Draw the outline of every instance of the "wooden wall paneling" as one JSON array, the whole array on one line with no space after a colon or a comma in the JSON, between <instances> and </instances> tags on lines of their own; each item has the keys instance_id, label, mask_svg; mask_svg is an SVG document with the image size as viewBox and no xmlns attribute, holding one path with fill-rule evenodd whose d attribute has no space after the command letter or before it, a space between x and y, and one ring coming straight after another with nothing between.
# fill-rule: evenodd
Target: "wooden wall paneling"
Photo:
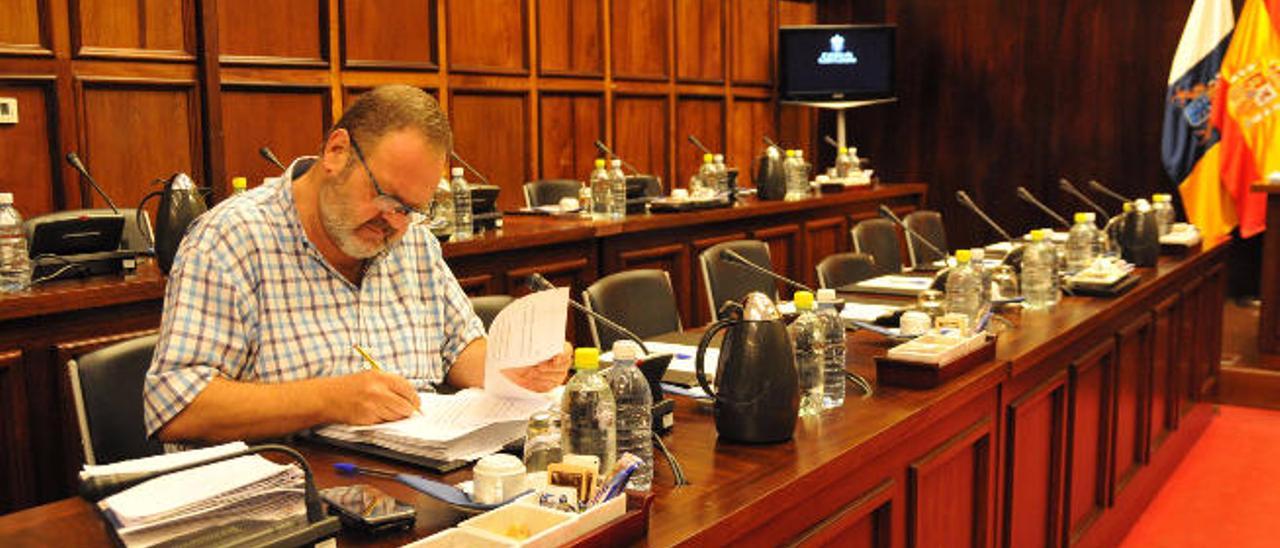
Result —
<instances>
[{"instance_id":1,"label":"wooden wall paneling","mask_svg":"<svg viewBox=\"0 0 1280 548\"><path fill-rule=\"evenodd\" d=\"M797 271L792 272L811 286L817 287L816 265L828 256L849 250L851 245L848 226L844 215L807 221L804 225L804 257Z\"/></svg>"},{"instance_id":2,"label":"wooden wall paneling","mask_svg":"<svg viewBox=\"0 0 1280 548\"><path fill-rule=\"evenodd\" d=\"M1001 545L1009 547L1026 546L1057 546L1061 538L1064 456L1067 416L1067 373L1062 371L1009 403L1006 410L1004 486Z\"/></svg>"},{"instance_id":3,"label":"wooden wall paneling","mask_svg":"<svg viewBox=\"0 0 1280 548\"><path fill-rule=\"evenodd\" d=\"M543 93L539 94L539 134L540 154L539 171L541 179L573 179L581 181L587 180L595 158L600 156L594 145L595 140L604 138L604 98L596 94Z\"/></svg>"},{"instance_id":4,"label":"wooden wall paneling","mask_svg":"<svg viewBox=\"0 0 1280 548\"><path fill-rule=\"evenodd\" d=\"M9 161L0 173L0 192L13 192L15 199L15 205L26 219L59 209L64 202L60 165L58 122L59 112L53 76L38 78L10 78L0 74L0 96L18 99L19 123L15 125L0 125L0 147L5 157L22 161Z\"/></svg>"},{"instance_id":5,"label":"wooden wall paneling","mask_svg":"<svg viewBox=\"0 0 1280 548\"><path fill-rule=\"evenodd\" d=\"M768 85L772 83L774 70L773 53L777 25L774 24L776 3L768 0L731 0L729 11L729 38L731 44L729 62L733 85Z\"/></svg>"},{"instance_id":6,"label":"wooden wall paneling","mask_svg":"<svg viewBox=\"0 0 1280 548\"><path fill-rule=\"evenodd\" d=\"M1208 352L1205 358L1207 377L1200 387L1201 398L1205 401L1214 401L1216 395L1221 368L1221 361L1223 342L1222 317L1225 295L1225 284L1227 283L1226 266L1223 262L1213 266L1206 276L1205 287L1207 304L1202 317L1206 319L1200 326L1208 340Z\"/></svg>"},{"instance_id":7,"label":"wooden wall paneling","mask_svg":"<svg viewBox=\"0 0 1280 548\"><path fill-rule=\"evenodd\" d=\"M1064 504L1066 523L1062 545L1074 545L1092 523L1099 517L1108 504L1108 480L1112 398L1115 362L1115 341L1107 338L1088 351L1070 367L1070 382L1067 432L1071 433L1068 440L1065 500Z\"/></svg>"},{"instance_id":8,"label":"wooden wall paneling","mask_svg":"<svg viewBox=\"0 0 1280 548\"><path fill-rule=\"evenodd\" d=\"M803 106L780 104L777 111L778 120L776 142L785 149L799 149L804 150L804 157L812 164L817 150L815 145L814 136L817 129L817 112L814 108Z\"/></svg>"},{"instance_id":9,"label":"wooden wall paneling","mask_svg":"<svg viewBox=\"0 0 1280 548\"><path fill-rule=\"evenodd\" d=\"M686 186L690 177L697 172L702 163L703 152L688 141L689 135L694 135L707 147L716 152L724 152L725 116L725 104L723 98L715 97L679 97L677 101L676 118L676 133L673 137L673 142L676 149L676 180L671 188Z\"/></svg>"},{"instance_id":10,"label":"wooden wall paneling","mask_svg":"<svg viewBox=\"0 0 1280 548\"><path fill-rule=\"evenodd\" d=\"M614 95L613 106L613 150L627 160L638 169L663 177L665 190L683 186L683 182L673 181L668 171L669 126L664 121L668 119L668 102L666 96L628 95Z\"/></svg>"},{"instance_id":11,"label":"wooden wall paneling","mask_svg":"<svg viewBox=\"0 0 1280 548\"><path fill-rule=\"evenodd\" d=\"M450 104L450 119L454 133L454 148L464 159L487 177L491 183L501 187L498 206L502 209L517 209L524 206L522 184L531 179L528 167L530 163L527 93L489 92L474 90L454 90ZM468 181L477 182L469 173Z\"/></svg>"},{"instance_id":12,"label":"wooden wall paneling","mask_svg":"<svg viewBox=\"0 0 1280 548\"><path fill-rule=\"evenodd\" d=\"M145 0L69 0L71 4L71 32L73 55L78 58L115 58L184 61L195 59L196 41L194 0L149 1Z\"/></svg>"},{"instance_id":13,"label":"wooden wall paneling","mask_svg":"<svg viewBox=\"0 0 1280 548\"><path fill-rule=\"evenodd\" d=\"M827 517L794 540L793 545L807 548L825 546L887 548L893 544L892 509L894 490L893 479L887 479L868 492Z\"/></svg>"},{"instance_id":14,"label":"wooden wall paneling","mask_svg":"<svg viewBox=\"0 0 1280 548\"><path fill-rule=\"evenodd\" d=\"M30 55L50 57L53 55L49 20L48 0L9 0L0 3L0 55Z\"/></svg>"},{"instance_id":15,"label":"wooden wall paneling","mask_svg":"<svg viewBox=\"0 0 1280 548\"><path fill-rule=\"evenodd\" d=\"M232 84L224 86L221 97L226 172L228 177L247 176L250 187L258 186L264 177L280 176L279 169L265 161L258 153L259 147L268 146L286 166L293 159L299 156L316 154L331 123L329 88L282 85L249 86Z\"/></svg>"},{"instance_id":16,"label":"wooden wall paneling","mask_svg":"<svg viewBox=\"0 0 1280 548\"><path fill-rule=\"evenodd\" d=\"M378 0L374 2L358 0L342 0L340 9L341 19L342 62L346 68L379 68L405 70L432 70L437 68L437 0Z\"/></svg>"},{"instance_id":17,"label":"wooden wall paneling","mask_svg":"<svg viewBox=\"0 0 1280 548\"><path fill-rule=\"evenodd\" d=\"M644 248L632 249L620 252L615 265L606 265L606 275L627 270L646 269L664 270L669 274L674 294L681 317L681 326L691 326L690 320L694 317L692 308L691 287L696 276L692 275L693 266L688 247L680 243L672 243Z\"/></svg>"},{"instance_id":18,"label":"wooden wall paneling","mask_svg":"<svg viewBox=\"0 0 1280 548\"><path fill-rule=\"evenodd\" d=\"M1150 461L1151 457L1176 425L1176 390L1173 376L1176 370L1178 336L1180 323L1181 305L1180 296L1176 292L1156 305L1154 312L1151 379L1148 392L1150 396L1149 433L1149 443L1146 453L1146 460Z\"/></svg>"},{"instance_id":19,"label":"wooden wall paneling","mask_svg":"<svg viewBox=\"0 0 1280 548\"><path fill-rule=\"evenodd\" d=\"M538 0L538 24L537 39L539 73L545 75L561 75L599 77L604 75L604 0Z\"/></svg>"},{"instance_id":20,"label":"wooden wall paneling","mask_svg":"<svg viewBox=\"0 0 1280 548\"><path fill-rule=\"evenodd\" d=\"M991 484L994 477L993 448L994 424L988 415L909 464L907 471L907 544L911 546L987 546L991 541L989 525L994 496Z\"/></svg>"},{"instance_id":21,"label":"wooden wall paneling","mask_svg":"<svg viewBox=\"0 0 1280 548\"><path fill-rule=\"evenodd\" d=\"M729 107L729 119L726 152L726 165L739 168L738 187L754 186L754 160L765 148L761 137L766 136L777 139L774 105L769 99L750 99L742 97L734 97Z\"/></svg>"},{"instance_id":22,"label":"wooden wall paneling","mask_svg":"<svg viewBox=\"0 0 1280 548\"><path fill-rule=\"evenodd\" d=\"M16 510L32 503L34 498L34 486L31 482L32 478L28 447L30 446L27 411L28 405L24 384L23 363L23 353L21 349L6 349L0 352L0 411L3 411L4 420L0 421L0 467L8 481L0 482L0 514Z\"/></svg>"},{"instance_id":23,"label":"wooden wall paneling","mask_svg":"<svg viewBox=\"0 0 1280 548\"><path fill-rule=\"evenodd\" d=\"M1193 409L1194 403L1198 400L1202 376L1199 370L1201 348L1205 343L1200 321L1203 313L1200 303L1205 278L1201 276L1193 279L1183 286L1182 297L1184 310L1178 355L1178 369L1175 378L1178 383L1179 405L1179 420Z\"/></svg>"},{"instance_id":24,"label":"wooden wall paneling","mask_svg":"<svg viewBox=\"0 0 1280 548\"><path fill-rule=\"evenodd\" d=\"M527 0L445 0L447 54L449 58L449 70L455 72L510 74L527 74L529 67L527 45L528 37Z\"/></svg>"},{"instance_id":25,"label":"wooden wall paneling","mask_svg":"<svg viewBox=\"0 0 1280 548\"><path fill-rule=\"evenodd\" d=\"M157 82L81 79L77 81L81 155L97 181L119 206L133 207L147 194L160 187L151 184L155 178L165 178L176 172L186 172L200 186L208 184L200 171L202 160L200 109L194 82ZM92 193L85 193L86 201L105 207L104 203ZM156 199L147 204L154 220Z\"/></svg>"},{"instance_id":26,"label":"wooden wall paneling","mask_svg":"<svg viewBox=\"0 0 1280 548\"><path fill-rule=\"evenodd\" d=\"M1112 456L1113 460L1111 502L1144 463L1146 431L1148 398L1147 389L1151 366L1151 333L1152 321L1150 315L1144 315L1116 332L1117 358L1115 403Z\"/></svg>"},{"instance_id":27,"label":"wooden wall paneling","mask_svg":"<svg viewBox=\"0 0 1280 548\"><path fill-rule=\"evenodd\" d=\"M218 13L219 59L224 64L252 64L325 67L329 62L329 33L330 17L328 0L218 0Z\"/></svg>"},{"instance_id":28,"label":"wooden wall paneling","mask_svg":"<svg viewBox=\"0 0 1280 548\"><path fill-rule=\"evenodd\" d=\"M690 252L694 277L694 284L692 288L692 322L685 324L686 328L706 325L716 318L708 303L707 282L703 275L699 256L708 248L719 243L748 238L747 232L738 232L693 240ZM724 303L716 303L716 309Z\"/></svg>"},{"instance_id":29,"label":"wooden wall paneling","mask_svg":"<svg viewBox=\"0 0 1280 548\"><path fill-rule=\"evenodd\" d=\"M803 264L804 258L804 248L803 235L799 223L756 229L752 233L753 238L764 242L768 245L773 271L793 279L805 279ZM796 289L779 281L777 285L779 298L786 298Z\"/></svg>"},{"instance_id":30,"label":"wooden wall paneling","mask_svg":"<svg viewBox=\"0 0 1280 548\"><path fill-rule=\"evenodd\" d=\"M676 15L674 22L676 29L676 71L678 80L690 82L720 82L724 80L725 51L724 26L724 5L721 0L675 0Z\"/></svg>"},{"instance_id":31,"label":"wooden wall paneling","mask_svg":"<svg viewBox=\"0 0 1280 548\"><path fill-rule=\"evenodd\" d=\"M671 0L610 0L612 19L609 24L612 32L611 48L613 77L618 79L665 80L670 76L669 53L671 31Z\"/></svg>"}]
</instances>

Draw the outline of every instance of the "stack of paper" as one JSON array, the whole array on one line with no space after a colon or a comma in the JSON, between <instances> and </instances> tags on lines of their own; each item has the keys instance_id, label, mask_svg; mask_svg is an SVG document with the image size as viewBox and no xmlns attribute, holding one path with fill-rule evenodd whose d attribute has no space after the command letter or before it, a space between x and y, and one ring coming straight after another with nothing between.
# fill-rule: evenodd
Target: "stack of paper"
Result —
<instances>
[{"instance_id":1,"label":"stack of paper","mask_svg":"<svg viewBox=\"0 0 1280 548\"><path fill-rule=\"evenodd\" d=\"M476 389L469 389L450 395L427 393L420 394L420 413L402 420L366 426L336 425L325 426L314 431L317 435L343 441L366 443L383 447L399 452L441 460L473 460L498 451L505 445L522 438L528 417L537 411L548 408L555 399L554 393L538 399L515 399L499 397Z\"/></svg>"},{"instance_id":2,"label":"stack of paper","mask_svg":"<svg viewBox=\"0 0 1280 548\"><path fill-rule=\"evenodd\" d=\"M297 466L274 463L257 455L249 455L160 476L98 502L101 511L114 526L121 541L129 546L149 546L201 531L210 530L236 522L272 524L285 520L300 519L305 521L304 474ZM168 468L217 455L230 453L245 447L242 442L207 449L154 457L105 466L89 467L82 474L116 473Z\"/></svg>"}]
</instances>

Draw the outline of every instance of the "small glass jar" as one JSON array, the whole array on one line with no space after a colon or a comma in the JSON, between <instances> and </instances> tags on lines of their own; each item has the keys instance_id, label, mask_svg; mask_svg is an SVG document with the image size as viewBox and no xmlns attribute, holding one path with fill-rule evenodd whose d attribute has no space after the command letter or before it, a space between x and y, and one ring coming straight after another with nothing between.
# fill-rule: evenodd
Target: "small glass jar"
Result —
<instances>
[{"instance_id":1,"label":"small glass jar","mask_svg":"<svg viewBox=\"0 0 1280 548\"><path fill-rule=\"evenodd\" d=\"M945 313L945 293L941 291L932 289L928 289L919 293L918 298L918 308L930 316L935 321Z\"/></svg>"},{"instance_id":2,"label":"small glass jar","mask_svg":"<svg viewBox=\"0 0 1280 548\"><path fill-rule=\"evenodd\" d=\"M1021 296L1020 292L1018 275L1010 265L1000 265L992 269L991 274L991 279L993 287L992 299L998 301L1008 300L1017 298Z\"/></svg>"},{"instance_id":3,"label":"small glass jar","mask_svg":"<svg viewBox=\"0 0 1280 548\"><path fill-rule=\"evenodd\" d=\"M541 472L546 470L548 465L561 462L563 457L560 412L551 410L545 410L534 413L528 420L524 448L524 462L527 472Z\"/></svg>"}]
</instances>

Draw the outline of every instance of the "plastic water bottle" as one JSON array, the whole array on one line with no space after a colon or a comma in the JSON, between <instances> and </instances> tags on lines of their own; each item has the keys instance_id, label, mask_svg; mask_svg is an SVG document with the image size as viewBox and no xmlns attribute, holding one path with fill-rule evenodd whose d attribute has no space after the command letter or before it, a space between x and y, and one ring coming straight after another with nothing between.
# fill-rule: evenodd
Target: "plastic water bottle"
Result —
<instances>
[{"instance_id":1,"label":"plastic water bottle","mask_svg":"<svg viewBox=\"0 0 1280 548\"><path fill-rule=\"evenodd\" d=\"M243 194L247 191L247 177L234 177L232 181L232 196Z\"/></svg>"},{"instance_id":2,"label":"plastic water bottle","mask_svg":"<svg viewBox=\"0 0 1280 548\"><path fill-rule=\"evenodd\" d=\"M1075 273L1087 269L1093 262L1096 257L1095 252L1096 238L1094 225L1089 221L1087 213L1079 212L1074 215L1075 223L1069 231L1066 246L1066 270L1070 273Z\"/></svg>"},{"instance_id":3,"label":"plastic water bottle","mask_svg":"<svg viewBox=\"0 0 1280 548\"><path fill-rule=\"evenodd\" d=\"M639 350L638 346L630 340L619 340L613 344L613 366L607 371L606 376L615 399L617 410L616 431L617 454L630 453L641 459L641 465L630 478L627 485L630 490L650 491L653 468L652 421L652 395L648 382L635 363Z\"/></svg>"},{"instance_id":4,"label":"plastic water bottle","mask_svg":"<svg viewBox=\"0 0 1280 548\"><path fill-rule=\"evenodd\" d=\"M1155 213L1160 236L1168 234L1176 220L1176 213L1172 204L1172 196L1169 194L1156 194L1152 196L1153 202L1153 210Z\"/></svg>"},{"instance_id":5,"label":"plastic water bottle","mask_svg":"<svg viewBox=\"0 0 1280 548\"><path fill-rule=\"evenodd\" d=\"M806 291L797 291L793 298L799 317L787 327L792 341L799 381L800 397L799 416L810 416L819 414L823 410L826 336L825 321L814 312L814 295Z\"/></svg>"},{"instance_id":6,"label":"plastic water bottle","mask_svg":"<svg viewBox=\"0 0 1280 548\"><path fill-rule=\"evenodd\" d=\"M714 154L714 164L716 175L716 180L714 188L716 193L725 193L729 192L728 179L728 171L723 154Z\"/></svg>"},{"instance_id":7,"label":"plastic water bottle","mask_svg":"<svg viewBox=\"0 0 1280 548\"><path fill-rule=\"evenodd\" d=\"M454 218L455 222L454 233L455 239L465 239L473 235L473 215L471 195L469 185L465 179L463 167L454 167L451 171L452 178L451 183L455 211Z\"/></svg>"},{"instance_id":8,"label":"plastic water bottle","mask_svg":"<svg viewBox=\"0 0 1280 548\"><path fill-rule=\"evenodd\" d=\"M611 470L616 459L617 442L616 417L617 412L615 399L607 381L598 373L599 353L598 348L576 348L574 358L576 373L566 385L562 397L561 410L564 418L562 424L562 445L564 453L597 456L600 463L600 470L605 471Z\"/></svg>"},{"instance_id":9,"label":"plastic water bottle","mask_svg":"<svg viewBox=\"0 0 1280 548\"><path fill-rule=\"evenodd\" d=\"M957 263L950 271L947 277L946 288L946 314L963 314L968 317L970 326L975 326L980 312L981 304L981 274L973 269L971 262L971 251L967 249L962 249L957 251L955 255Z\"/></svg>"},{"instance_id":10,"label":"plastic water bottle","mask_svg":"<svg viewBox=\"0 0 1280 548\"><path fill-rule=\"evenodd\" d=\"M702 162L695 177L700 181L702 192L699 194L714 195L717 191L717 177L713 154L707 153L703 153Z\"/></svg>"},{"instance_id":11,"label":"plastic water bottle","mask_svg":"<svg viewBox=\"0 0 1280 548\"><path fill-rule=\"evenodd\" d=\"M1021 280L1022 290L1025 299L1024 308L1030 310L1040 310L1052 307L1058 300L1052 293L1057 291L1056 284L1056 256L1049 242L1045 241L1045 233L1041 230L1032 230L1032 243L1027 245L1023 256Z\"/></svg>"},{"instance_id":12,"label":"plastic water bottle","mask_svg":"<svg viewBox=\"0 0 1280 548\"><path fill-rule=\"evenodd\" d=\"M606 164L606 160L598 158L595 161L595 168L591 174L589 182L591 191L592 200L591 213L598 218L606 218L608 205L611 194L611 183L610 178Z\"/></svg>"},{"instance_id":13,"label":"plastic water bottle","mask_svg":"<svg viewBox=\"0 0 1280 548\"><path fill-rule=\"evenodd\" d=\"M845 375L846 352L844 324L837 309L841 301L833 288L818 289L817 302L817 310L820 317L824 320L826 344L824 355L824 383L822 404L824 408L840 407L844 404L846 390Z\"/></svg>"},{"instance_id":14,"label":"plastic water bottle","mask_svg":"<svg viewBox=\"0 0 1280 548\"><path fill-rule=\"evenodd\" d=\"M802 150L788 150L787 158L784 162L784 171L786 183L786 191L785 200L798 200L806 198L809 194L808 173L808 168L802 157Z\"/></svg>"},{"instance_id":15,"label":"plastic water bottle","mask_svg":"<svg viewBox=\"0 0 1280 548\"><path fill-rule=\"evenodd\" d=\"M13 204L14 198L12 193L0 193L0 294L21 291L29 287L31 280L31 265L28 245L23 224L23 218Z\"/></svg>"},{"instance_id":16,"label":"plastic water bottle","mask_svg":"<svg viewBox=\"0 0 1280 548\"><path fill-rule=\"evenodd\" d=\"M978 317L980 318L992 304L992 273L985 263L985 248L970 248L970 264L979 280L980 296L979 312Z\"/></svg>"},{"instance_id":17,"label":"plastic water bottle","mask_svg":"<svg viewBox=\"0 0 1280 548\"><path fill-rule=\"evenodd\" d=\"M455 215L454 196L449 179L442 176L433 195L432 214L431 226L436 234L452 235L455 229Z\"/></svg>"},{"instance_id":18,"label":"plastic water bottle","mask_svg":"<svg viewBox=\"0 0 1280 548\"><path fill-rule=\"evenodd\" d=\"M1086 213L1087 221L1094 230L1093 254L1094 258L1113 257L1119 253L1105 228L1101 228L1097 226L1097 213L1089 212Z\"/></svg>"},{"instance_id":19,"label":"plastic water bottle","mask_svg":"<svg viewBox=\"0 0 1280 548\"><path fill-rule=\"evenodd\" d=\"M835 164L836 170L836 174L838 178L846 178L851 176L857 169L848 147L840 147L838 153Z\"/></svg>"},{"instance_id":20,"label":"plastic water bottle","mask_svg":"<svg viewBox=\"0 0 1280 548\"><path fill-rule=\"evenodd\" d=\"M611 168L608 172L610 189L609 204L609 217L612 219L623 219L626 214L626 177L622 170L620 158L611 160Z\"/></svg>"}]
</instances>

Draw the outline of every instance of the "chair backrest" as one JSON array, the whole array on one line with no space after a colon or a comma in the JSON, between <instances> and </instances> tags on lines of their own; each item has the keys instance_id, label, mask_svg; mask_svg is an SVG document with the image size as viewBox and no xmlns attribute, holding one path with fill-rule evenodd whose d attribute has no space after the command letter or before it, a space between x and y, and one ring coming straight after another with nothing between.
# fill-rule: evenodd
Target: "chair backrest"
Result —
<instances>
[{"instance_id":1,"label":"chair backrest","mask_svg":"<svg viewBox=\"0 0 1280 548\"><path fill-rule=\"evenodd\" d=\"M774 280L765 274L754 272L742 266L733 264L719 257L724 250L733 250L754 264L772 271L772 266L768 245L758 240L735 240L714 245L702 252L699 256L700 267L702 271L711 318L716 319L719 308L727 301L740 302L745 295L757 290L777 301L777 288Z\"/></svg>"},{"instance_id":2,"label":"chair backrest","mask_svg":"<svg viewBox=\"0 0 1280 548\"><path fill-rule=\"evenodd\" d=\"M915 232L922 236L940 250L944 251L948 250L945 229L939 211L921 210L908 214L904 219L904 223ZM947 259L944 255L939 254L922 243L915 237L908 233L907 238L908 248L911 264L916 267L937 261Z\"/></svg>"},{"instance_id":3,"label":"chair backrest","mask_svg":"<svg viewBox=\"0 0 1280 548\"><path fill-rule=\"evenodd\" d=\"M471 297L470 300L474 311L480 318L486 330L488 329L500 311L516 299L508 295L487 295L485 296Z\"/></svg>"},{"instance_id":4,"label":"chair backrest","mask_svg":"<svg viewBox=\"0 0 1280 548\"><path fill-rule=\"evenodd\" d=\"M567 197L577 198L581 183L575 180L554 179L534 181L525 183L523 187L527 208L558 204L561 199Z\"/></svg>"},{"instance_id":5,"label":"chair backrest","mask_svg":"<svg viewBox=\"0 0 1280 548\"><path fill-rule=\"evenodd\" d=\"M652 269L640 269L614 273L598 280L583 291L583 303L590 309L623 326L642 338L678 331L682 329L674 291L667 271ZM611 349L614 341L627 338L589 316L588 321L594 342L603 352Z\"/></svg>"},{"instance_id":6,"label":"chair backrest","mask_svg":"<svg viewBox=\"0 0 1280 548\"><path fill-rule=\"evenodd\" d=\"M826 257L816 265L819 286L823 288L838 288L872 278L880 274L870 255L852 252L834 254Z\"/></svg>"},{"instance_id":7,"label":"chair backrest","mask_svg":"<svg viewBox=\"0 0 1280 548\"><path fill-rule=\"evenodd\" d=\"M145 376L150 366L158 336L150 335L114 344L69 361L67 365L85 456L86 464L103 464L163 453L163 444L146 436L143 393Z\"/></svg>"},{"instance_id":8,"label":"chair backrest","mask_svg":"<svg viewBox=\"0 0 1280 548\"><path fill-rule=\"evenodd\" d=\"M852 229L852 236L854 251L860 253L868 254L874 259L877 269L880 273L899 273L902 269L902 264L899 237L895 226L890 220L875 218L861 221Z\"/></svg>"}]
</instances>

